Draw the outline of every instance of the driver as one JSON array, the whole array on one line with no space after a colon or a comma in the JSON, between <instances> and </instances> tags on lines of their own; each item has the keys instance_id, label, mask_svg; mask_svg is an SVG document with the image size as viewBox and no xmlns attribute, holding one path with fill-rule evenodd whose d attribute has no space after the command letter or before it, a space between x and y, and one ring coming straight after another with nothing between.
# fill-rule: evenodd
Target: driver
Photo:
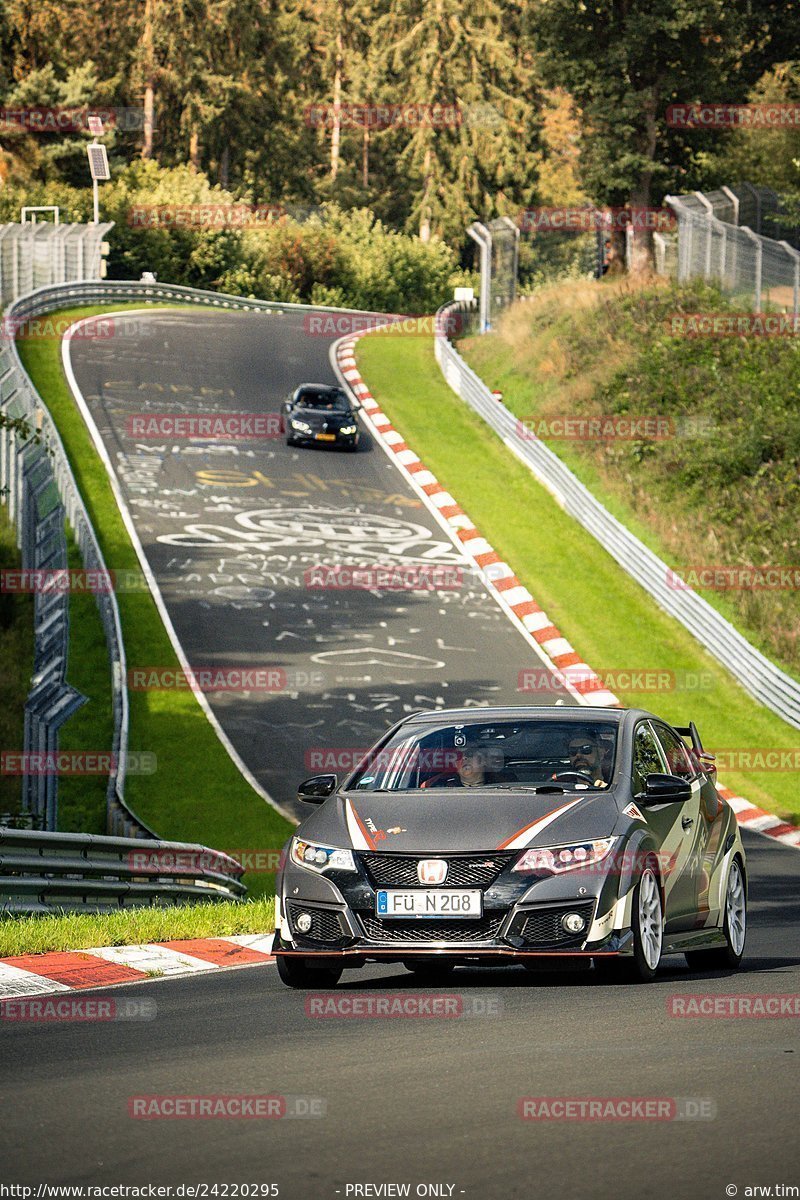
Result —
<instances>
[{"instance_id":1,"label":"driver","mask_svg":"<svg viewBox=\"0 0 800 1200\"><path fill-rule=\"evenodd\" d=\"M594 785L604 787L608 782L604 749L602 741L594 730L589 729L575 733L570 736L567 748L572 770L588 777Z\"/></svg>"}]
</instances>

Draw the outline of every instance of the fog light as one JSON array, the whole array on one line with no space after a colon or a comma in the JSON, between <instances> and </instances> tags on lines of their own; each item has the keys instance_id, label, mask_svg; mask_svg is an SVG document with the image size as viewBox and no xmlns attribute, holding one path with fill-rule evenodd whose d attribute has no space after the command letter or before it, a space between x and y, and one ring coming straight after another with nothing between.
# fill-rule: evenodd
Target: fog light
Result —
<instances>
[{"instance_id":1,"label":"fog light","mask_svg":"<svg viewBox=\"0 0 800 1200\"><path fill-rule=\"evenodd\" d=\"M561 922L564 929L570 933L575 934L581 933L584 929L586 925L585 919L578 913L571 912L564 915Z\"/></svg>"},{"instance_id":2,"label":"fog light","mask_svg":"<svg viewBox=\"0 0 800 1200\"><path fill-rule=\"evenodd\" d=\"M311 929L312 923L312 918L309 913L303 912L296 917L296 927L300 933L307 933Z\"/></svg>"}]
</instances>

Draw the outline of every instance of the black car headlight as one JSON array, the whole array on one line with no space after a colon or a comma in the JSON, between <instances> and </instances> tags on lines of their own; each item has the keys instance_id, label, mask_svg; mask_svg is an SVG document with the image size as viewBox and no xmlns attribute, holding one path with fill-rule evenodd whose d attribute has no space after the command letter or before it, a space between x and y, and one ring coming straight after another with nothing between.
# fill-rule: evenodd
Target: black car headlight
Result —
<instances>
[{"instance_id":1,"label":"black car headlight","mask_svg":"<svg viewBox=\"0 0 800 1200\"><path fill-rule=\"evenodd\" d=\"M292 428L300 432L311 434L312 431L310 425L306 422L291 417L290 422Z\"/></svg>"},{"instance_id":2,"label":"black car headlight","mask_svg":"<svg viewBox=\"0 0 800 1200\"><path fill-rule=\"evenodd\" d=\"M339 432L344 435L354 435L357 431L357 424L351 424L353 425L341 426Z\"/></svg>"},{"instance_id":3,"label":"black car headlight","mask_svg":"<svg viewBox=\"0 0 800 1200\"><path fill-rule=\"evenodd\" d=\"M327 870L332 870L356 872L357 870L351 850L325 846L294 837L292 841L290 855L292 862L296 865L322 874Z\"/></svg>"},{"instance_id":4,"label":"black car headlight","mask_svg":"<svg viewBox=\"0 0 800 1200\"><path fill-rule=\"evenodd\" d=\"M525 851L510 870L515 872L558 873L595 866L606 858L617 840L615 837L599 839L557 846L531 848Z\"/></svg>"}]
</instances>

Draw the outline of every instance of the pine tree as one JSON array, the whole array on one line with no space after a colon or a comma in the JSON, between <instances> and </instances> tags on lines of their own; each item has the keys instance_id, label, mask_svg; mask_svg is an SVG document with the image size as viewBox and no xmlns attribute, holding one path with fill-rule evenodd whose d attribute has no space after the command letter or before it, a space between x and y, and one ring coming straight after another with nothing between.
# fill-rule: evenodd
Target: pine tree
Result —
<instances>
[{"instance_id":1,"label":"pine tree","mask_svg":"<svg viewBox=\"0 0 800 1200\"><path fill-rule=\"evenodd\" d=\"M476 217L487 218L498 210L497 194L519 198L530 178L524 155L534 136L531 121L532 64L523 60L512 36L517 20L517 7L492 0L391 0L389 11L376 27L376 39L381 49L385 97L420 109L420 119L408 127L380 135L392 140L397 148L398 175L407 178L412 190L408 221L424 241L433 235L454 236Z\"/></svg>"}]
</instances>

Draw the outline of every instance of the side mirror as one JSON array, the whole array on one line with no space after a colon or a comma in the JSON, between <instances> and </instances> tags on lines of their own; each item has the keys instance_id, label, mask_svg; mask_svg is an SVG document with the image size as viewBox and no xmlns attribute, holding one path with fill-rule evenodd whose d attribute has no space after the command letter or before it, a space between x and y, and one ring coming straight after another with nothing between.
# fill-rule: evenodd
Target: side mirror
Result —
<instances>
[{"instance_id":1,"label":"side mirror","mask_svg":"<svg viewBox=\"0 0 800 1200\"><path fill-rule=\"evenodd\" d=\"M689 800L692 793L691 784L684 778L670 774L652 773L647 775L645 782L645 791L643 795L636 797L638 801L650 806L666 803L683 803Z\"/></svg>"},{"instance_id":2,"label":"side mirror","mask_svg":"<svg viewBox=\"0 0 800 1200\"><path fill-rule=\"evenodd\" d=\"M353 412L357 412L362 410L363 405L355 401L351 402L351 408Z\"/></svg>"},{"instance_id":3,"label":"side mirror","mask_svg":"<svg viewBox=\"0 0 800 1200\"><path fill-rule=\"evenodd\" d=\"M298 801L314 804L320 804L335 791L338 784L338 777L334 774L324 774L312 777L302 782L298 787L297 796Z\"/></svg>"}]
</instances>

